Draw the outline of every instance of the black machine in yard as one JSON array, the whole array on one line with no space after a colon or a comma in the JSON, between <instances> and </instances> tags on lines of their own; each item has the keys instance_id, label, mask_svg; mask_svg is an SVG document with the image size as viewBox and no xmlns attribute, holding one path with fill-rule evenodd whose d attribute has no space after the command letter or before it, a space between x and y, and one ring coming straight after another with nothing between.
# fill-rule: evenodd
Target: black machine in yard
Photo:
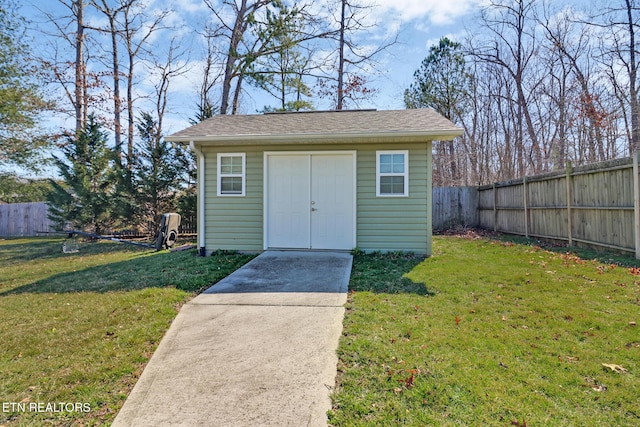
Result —
<instances>
[{"instance_id":1,"label":"black machine in yard","mask_svg":"<svg viewBox=\"0 0 640 427\"><path fill-rule=\"evenodd\" d=\"M176 213L167 213L162 216L159 230L156 239L155 249L159 251L164 248L169 249L174 245L177 239L181 220L181 216Z\"/></svg>"},{"instance_id":2,"label":"black machine in yard","mask_svg":"<svg viewBox=\"0 0 640 427\"><path fill-rule=\"evenodd\" d=\"M82 236L94 239L100 239L155 249L158 251L171 248L176 243L181 220L181 216L176 213L166 213L162 215L160 226L156 236L155 243L151 244L122 239L109 236L104 236L92 233L88 233L80 230L70 230L68 233L68 238L63 245L63 252L67 253L78 252L78 245L75 236Z\"/></svg>"}]
</instances>

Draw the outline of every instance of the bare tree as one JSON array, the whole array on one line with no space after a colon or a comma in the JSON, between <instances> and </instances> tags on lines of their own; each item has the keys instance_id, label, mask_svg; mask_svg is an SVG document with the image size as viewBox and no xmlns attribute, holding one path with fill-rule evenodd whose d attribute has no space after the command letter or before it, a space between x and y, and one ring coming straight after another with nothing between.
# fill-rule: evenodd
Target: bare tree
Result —
<instances>
[{"instance_id":1,"label":"bare tree","mask_svg":"<svg viewBox=\"0 0 640 427\"><path fill-rule=\"evenodd\" d=\"M126 6L123 10L123 18L121 34L126 48L127 58L127 70L126 74L127 84L127 96L126 100L127 116L127 158L128 164L132 164L134 153L134 136L135 118L134 97L135 75L136 63L140 60L142 55L146 55L153 56L152 49L148 42L151 36L157 31L163 29L162 24L165 19L171 12L165 9L157 11L154 15L150 16L145 10L144 6L134 0L123 0Z\"/></svg>"},{"instance_id":2,"label":"bare tree","mask_svg":"<svg viewBox=\"0 0 640 427\"><path fill-rule=\"evenodd\" d=\"M335 69L336 73L332 76L327 77L327 80L335 82L335 88L325 82L321 84L321 95L335 94L335 109L340 110L344 109L346 99L350 98L355 101L360 98L367 98L375 92L368 87L368 77L376 67L375 58L382 52L397 43L397 34L385 40L375 48L363 47L365 43L358 39L359 36L367 34L370 29L377 26L377 23L367 23L366 19L369 11L375 6L360 4L355 0L340 0L339 7L328 19L332 19L337 29L327 35L337 41L337 48L333 53L337 54Z\"/></svg>"},{"instance_id":3,"label":"bare tree","mask_svg":"<svg viewBox=\"0 0 640 427\"><path fill-rule=\"evenodd\" d=\"M122 13L125 8L129 7L136 0L127 0L120 3L112 8L107 0L91 0L92 5L106 17L108 22L108 28L99 28L89 27L94 30L107 33L110 37L111 49L111 71L113 82L112 92L113 110L113 117L116 161L121 165L122 143L122 132L121 119L122 101L120 93L120 81L121 73L120 69L119 40L118 15Z\"/></svg>"},{"instance_id":4,"label":"bare tree","mask_svg":"<svg viewBox=\"0 0 640 427\"><path fill-rule=\"evenodd\" d=\"M75 41L76 56L75 59L75 99L73 100L75 111L76 124L75 127L76 135L84 128L88 115L86 97L86 70L84 54L84 32L85 28L84 17L84 0L73 0L70 7L76 18L77 26Z\"/></svg>"},{"instance_id":5,"label":"bare tree","mask_svg":"<svg viewBox=\"0 0 640 427\"><path fill-rule=\"evenodd\" d=\"M220 114L228 114L233 80L236 79L236 86L232 113L237 112L237 102L242 86L244 75L239 71L256 56L245 48L250 30L257 14L265 7L273 3L273 0L241 0L237 2L233 0L222 0L222 8L211 0L203 0L219 21L219 27L211 30L208 37L224 37L228 39L224 69L224 75L222 83L222 90L220 108ZM226 13L233 17L230 23ZM254 37L249 43L256 42Z\"/></svg>"},{"instance_id":6,"label":"bare tree","mask_svg":"<svg viewBox=\"0 0 640 427\"><path fill-rule=\"evenodd\" d=\"M87 39L85 17L86 0L57 0L64 12L60 14L55 14L41 10L44 16L46 23L51 25L51 28L41 29L48 38L48 46L40 51L41 56L37 59L42 65L42 70L48 70L50 75L48 83L55 84L60 87L71 107L66 109L74 118L76 135L83 130L87 121L91 94L89 86L95 86L92 77L88 75L86 64L88 60Z\"/></svg>"},{"instance_id":7,"label":"bare tree","mask_svg":"<svg viewBox=\"0 0 640 427\"><path fill-rule=\"evenodd\" d=\"M544 18L540 22L548 42L548 50L562 66L563 72L570 71L575 79L579 93L577 110L586 122L586 140L587 153L579 153L579 157L585 157L588 161L604 160L607 156L605 152L604 142L605 138L603 133L608 113L600 107L597 94L594 93L590 58L594 56L592 40L596 38L588 26L578 22L573 11L566 9L557 14L546 9ZM568 77L565 73L560 81L563 90L558 99L560 110L559 124L561 141L565 141L567 130L567 109L570 103L567 82Z\"/></svg>"},{"instance_id":8,"label":"bare tree","mask_svg":"<svg viewBox=\"0 0 640 427\"><path fill-rule=\"evenodd\" d=\"M217 62L216 55L216 39L211 31L205 30L204 38L206 42L206 51L204 61L202 68L202 78L198 90L198 100L196 116L190 120L193 125L213 116L216 110L219 110L219 106L215 104L212 93L216 85L224 73L216 66Z\"/></svg>"},{"instance_id":9,"label":"bare tree","mask_svg":"<svg viewBox=\"0 0 640 427\"><path fill-rule=\"evenodd\" d=\"M542 163L542 154L529 104L531 94L535 94L536 88L540 82L532 75L537 48L536 31L532 28L531 21L534 12L535 0L519 0L499 2L492 0L489 5L483 9L481 17L481 25L492 37L486 38L479 44L471 47L471 54L480 60L496 65L506 71L514 83L515 95L515 110L513 114L516 119L516 131L515 146L517 160L518 174L527 173L526 162L530 165L535 173L540 171ZM525 146L525 136L529 139L529 147Z\"/></svg>"},{"instance_id":10,"label":"bare tree","mask_svg":"<svg viewBox=\"0 0 640 427\"><path fill-rule=\"evenodd\" d=\"M602 60L621 103L627 126L629 154L640 147L640 86L639 75L640 59L638 55L639 48L636 33L640 25L638 21L638 15L640 8L636 0L616 0L599 9L597 13L593 14L587 24L605 30L601 32L602 49ZM621 75L618 70L620 67L625 72Z\"/></svg>"}]
</instances>

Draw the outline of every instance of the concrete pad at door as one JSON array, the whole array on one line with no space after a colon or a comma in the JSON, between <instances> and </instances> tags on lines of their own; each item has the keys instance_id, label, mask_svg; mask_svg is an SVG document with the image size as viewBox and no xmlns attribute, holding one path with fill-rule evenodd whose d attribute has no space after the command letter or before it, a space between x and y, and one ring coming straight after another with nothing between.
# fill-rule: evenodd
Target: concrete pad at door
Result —
<instances>
[{"instance_id":1,"label":"concrete pad at door","mask_svg":"<svg viewBox=\"0 0 640 427\"><path fill-rule=\"evenodd\" d=\"M276 266L282 271L287 263L275 254L264 253L252 261L260 260L251 266L247 265L219 284L220 288L213 292L217 285L184 306L174 321L113 424L119 426L173 425L268 426L327 426L326 411L330 409L330 394L335 382L337 358L336 350L341 332L344 309L337 294L345 294L351 265L351 257L347 254L324 254L325 262L312 263L313 255L301 254L298 265L307 264L307 286L295 281L295 277L305 276L305 271L296 267L287 269L296 274L277 273ZM249 277L264 269L260 262L266 262L274 271L262 273L261 278L272 277L261 290ZM251 305L242 300L242 296L256 297L256 305ZM292 267L296 258L292 251L284 256ZM337 273L318 274L321 265ZM272 283L282 277L286 278L277 287ZM327 284L339 277L341 282L332 286Z\"/></svg>"},{"instance_id":2,"label":"concrete pad at door","mask_svg":"<svg viewBox=\"0 0 640 427\"><path fill-rule=\"evenodd\" d=\"M342 306L346 301L347 289L351 271L352 257L349 253L335 252L291 251L266 251L232 274L205 291L194 300L194 304L288 305L333 306Z\"/></svg>"}]
</instances>

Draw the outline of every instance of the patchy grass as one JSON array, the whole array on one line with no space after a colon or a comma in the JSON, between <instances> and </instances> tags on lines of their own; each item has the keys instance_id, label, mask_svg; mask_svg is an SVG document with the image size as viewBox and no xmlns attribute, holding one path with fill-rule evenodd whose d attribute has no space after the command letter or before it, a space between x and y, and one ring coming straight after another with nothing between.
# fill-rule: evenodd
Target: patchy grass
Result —
<instances>
[{"instance_id":1,"label":"patchy grass","mask_svg":"<svg viewBox=\"0 0 640 427\"><path fill-rule=\"evenodd\" d=\"M234 254L219 254L206 258L196 257L194 251L173 253L152 251L114 243L82 243L78 254L62 254L60 239L18 239L0 241L0 385L0 422L1 426L80 425L103 425L112 421L181 305L195 293L224 277L249 260L249 256ZM11 404L56 403L85 403L82 411L47 411L43 412L11 410Z\"/></svg>"},{"instance_id":2,"label":"patchy grass","mask_svg":"<svg viewBox=\"0 0 640 427\"><path fill-rule=\"evenodd\" d=\"M339 376L329 423L335 426L425 425L444 426L640 426L640 330L636 324L640 319L640 272L628 258L626 267L583 259L573 254L552 252L533 246L504 241L450 237L434 237L434 256L417 265L386 259L379 268L364 255L358 255L355 260L352 286L339 349ZM357 281L364 274L373 282L397 281L403 272L414 283L407 288L391 287L389 292L371 285L365 291Z\"/></svg>"}]
</instances>

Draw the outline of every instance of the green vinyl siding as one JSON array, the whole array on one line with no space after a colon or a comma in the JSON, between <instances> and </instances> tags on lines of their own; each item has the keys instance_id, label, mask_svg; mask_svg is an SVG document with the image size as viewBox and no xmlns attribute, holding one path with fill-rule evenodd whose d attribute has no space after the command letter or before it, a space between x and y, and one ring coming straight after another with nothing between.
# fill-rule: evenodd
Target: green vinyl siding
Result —
<instances>
[{"instance_id":1,"label":"green vinyl siding","mask_svg":"<svg viewBox=\"0 0 640 427\"><path fill-rule=\"evenodd\" d=\"M206 222L206 246L207 252L218 250L235 250L251 252L262 251L263 219L262 206L263 202L262 195L263 170L262 150L246 147L212 148L207 147L202 150L206 159L205 214ZM218 166L216 157L220 153L246 153L245 196L218 196L217 181Z\"/></svg>"},{"instance_id":2,"label":"green vinyl siding","mask_svg":"<svg viewBox=\"0 0 640 427\"><path fill-rule=\"evenodd\" d=\"M427 254L431 253L431 142L411 144L354 144L253 146L206 147L202 149L206 158L205 214L206 224L206 248L209 253L215 250L236 250L253 252L263 250L264 226L264 152L291 152L356 151L357 182L356 223L356 235L357 247L366 251L410 251ZM376 197L376 150L409 150L409 197ZM246 194L240 197L217 196L217 153L246 153Z\"/></svg>"},{"instance_id":3,"label":"green vinyl siding","mask_svg":"<svg viewBox=\"0 0 640 427\"><path fill-rule=\"evenodd\" d=\"M390 150L389 144L372 145L358 151L357 196L357 238L358 248L367 251L411 251L419 253L430 254L431 242L430 209L426 208L430 205L431 167L431 143L392 146L393 150L409 150L409 197L376 197L376 151Z\"/></svg>"}]
</instances>

